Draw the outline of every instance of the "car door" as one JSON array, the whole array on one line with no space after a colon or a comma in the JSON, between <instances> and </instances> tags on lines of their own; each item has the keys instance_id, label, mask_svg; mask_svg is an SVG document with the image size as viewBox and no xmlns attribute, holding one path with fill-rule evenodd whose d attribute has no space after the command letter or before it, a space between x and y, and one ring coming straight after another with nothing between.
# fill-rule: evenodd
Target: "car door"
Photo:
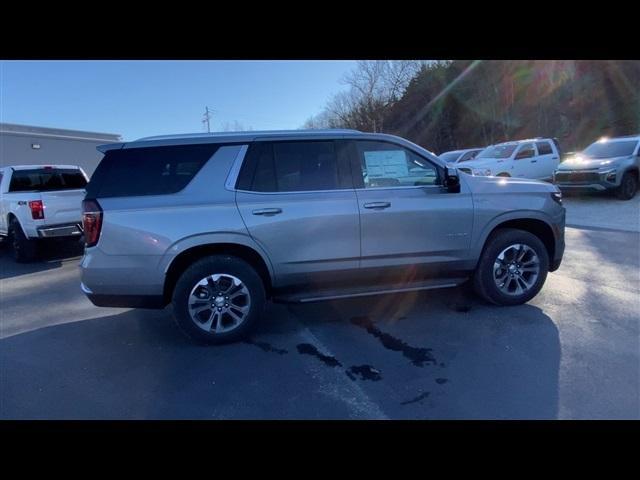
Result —
<instances>
[{"instance_id":1,"label":"car door","mask_svg":"<svg viewBox=\"0 0 640 480\"><path fill-rule=\"evenodd\" d=\"M472 197L466 185L462 184L460 193L450 193L441 186L443 173L442 168L416 152L396 143L375 140L352 140L349 145L359 210L361 230L361 270L380 269L390 273L397 273L405 280L414 275L429 276L451 272L455 264L466 258L469 249L473 215Z\"/></svg>"},{"instance_id":2,"label":"car door","mask_svg":"<svg viewBox=\"0 0 640 480\"><path fill-rule=\"evenodd\" d=\"M266 252L272 264L278 284L300 283L305 281L322 283L331 277L333 272L358 269L360 250L360 231L357 201L350 174L349 160L340 150L339 142L332 140L304 141L263 141L253 143L249 148L241 170L236 193L236 202L250 235Z\"/></svg>"},{"instance_id":3,"label":"car door","mask_svg":"<svg viewBox=\"0 0 640 480\"><path fill-rule=\"evenodd\" d=\"M559 155L548 140L544 140L536 142L536 146L538 154L537 157L537 161L534 168L536 176L535 178L543 180L552 180L553 174L559 163Z\"/></svg>"},{"instance_id":4,"label":"car door","mask_svg":"<svg viewBox=\"0 0 640 480\"><path fill-rule=\"evenodd\" d=\"M536 156L537 152L534 143L522 143L514 153L512 164L512 177L527 178L537 178L536 166L537 160Z\"/></svg>"}]
</instances>

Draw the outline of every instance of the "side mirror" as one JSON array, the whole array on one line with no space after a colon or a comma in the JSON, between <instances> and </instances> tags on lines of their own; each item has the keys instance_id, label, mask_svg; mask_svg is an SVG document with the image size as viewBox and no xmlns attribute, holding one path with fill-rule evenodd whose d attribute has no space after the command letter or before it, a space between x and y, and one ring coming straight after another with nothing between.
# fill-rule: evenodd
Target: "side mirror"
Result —
<instances>
[{"instance_id":1,"label":"side mirror","mask_svg":"<svg viewBox=\"0 0 640 480\"><path fill-rule=\"evenodd\" d=\"M445 167L445 171L443 185L449 193L460 193L460 180L458 170L454 167L448 166Z\"/></svg>"}]
</instances>

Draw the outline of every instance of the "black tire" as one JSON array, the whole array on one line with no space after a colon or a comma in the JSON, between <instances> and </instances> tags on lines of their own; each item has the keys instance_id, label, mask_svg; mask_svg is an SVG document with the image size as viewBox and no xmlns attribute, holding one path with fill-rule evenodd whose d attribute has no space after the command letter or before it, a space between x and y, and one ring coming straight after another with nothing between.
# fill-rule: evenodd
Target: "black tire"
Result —
<instances>
[{"instance_id":1,"label":"black tire","mask_svg":"<svg viewBox=\"0 0 640 480\"><path fill-rule=\"evenodd\" d=\"M264 284L257 272L244 260L228 255L214 255L198 260L185 270L179 278L174 289L172 301L174 318L181 331L191 339L199 343L210 344L217 344L235 342L246 336L259 320L264 309L266 298ZM221 274L232 275L241 281L249 292L250 302L248 313L240 324L230 331L217 333L203 330L191 316L188 305L191 292L199 281L213 274ZM205 300L206 303L214 300Z\"/></svg>"},{"instance_id":2,"label":"black tire","mask_svg":"<svg viewBox=\"0 0 640 480\"><path fill-rule=\"evenodd\" d=\"M624 200L628 200L632 199L635 195L638 189L638 179L637 175L631 172L627 172L623 175L620 186L615 191L617 198Z\"/></svg>"},{"instance_id":3,"label":"black tire","mask_svg":"<svg viewBox=\"0 0 640 480\"><path fill-rule=\"evenodd\" d=\"M525 303L534 297L540 290L545 282L549 267L549 257L546 247L538 237L526 231L508 228L497 230L491 234L486 243L475 272L473 282L475 291L480 297L489 302L498 305L519 305ZM514 244L524 244L533 250L539 259L539 273L532 286L521 295L510 295L501 291L494 280L494 264L502 251Z\"/></svg>"},{"instance_id":4,"label":"black tire","mask_svg":"<svg viewBox=\"0 0 640 480\"><path fill-rule=\"evenodd\" d=\"M26 237L18 221L14 218L12 218L9 225L8 241L14 260L19 263L26 263L34 260L37 255L37 240Z\"/></svg>"}]
</instances>

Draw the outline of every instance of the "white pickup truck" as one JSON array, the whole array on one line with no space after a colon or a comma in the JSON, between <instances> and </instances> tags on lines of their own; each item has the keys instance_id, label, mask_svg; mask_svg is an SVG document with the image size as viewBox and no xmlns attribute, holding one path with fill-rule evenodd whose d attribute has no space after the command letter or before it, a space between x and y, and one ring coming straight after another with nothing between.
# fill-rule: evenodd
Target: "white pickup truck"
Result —
<instances>
[{"instance_id":1,"label":"white pickup truck","mask_svg":"<svg viewBox=\"0 0 640 480\"><path fill-rule=\"evenodd\" d=\"M82 235L81 212L81 203L85 194L85 187L88 181L87 177L83 170L77 166L67 165L44 166L40 165L0 167L0 236L5 237L17 262L26 262L34 259L37 253L38 242L42 239L57 237L65 237L71 240L78 240Z\"/></svg>"}]
</instances>

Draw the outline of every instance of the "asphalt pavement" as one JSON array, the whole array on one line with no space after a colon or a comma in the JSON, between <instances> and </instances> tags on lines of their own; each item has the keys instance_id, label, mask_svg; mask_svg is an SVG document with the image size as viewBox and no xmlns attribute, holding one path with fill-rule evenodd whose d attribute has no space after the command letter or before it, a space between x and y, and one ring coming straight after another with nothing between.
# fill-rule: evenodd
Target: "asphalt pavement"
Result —
<instances>
[{"instance_id":1,"label":"asphalt pavement","mask_svg":"<svg viewBox=\"0 0 640 480\"><path fill-rule=\"evenodd\" d=\"M497 307L484 304L463 288L298 305L271 305L253 337L247 342L215 347L196 346L182 336L172 322L170 308L162 311L94 308L80 291L78 266L81 252L68 248L61 253L46 252L42 261L25 265L14 264L4 249L0 250L0 419L601 419L640 419L640 234L616 230L567 228L565 258L559 271L550 274L541 293L525 306Z\"/></svg>"}]
</instances>

